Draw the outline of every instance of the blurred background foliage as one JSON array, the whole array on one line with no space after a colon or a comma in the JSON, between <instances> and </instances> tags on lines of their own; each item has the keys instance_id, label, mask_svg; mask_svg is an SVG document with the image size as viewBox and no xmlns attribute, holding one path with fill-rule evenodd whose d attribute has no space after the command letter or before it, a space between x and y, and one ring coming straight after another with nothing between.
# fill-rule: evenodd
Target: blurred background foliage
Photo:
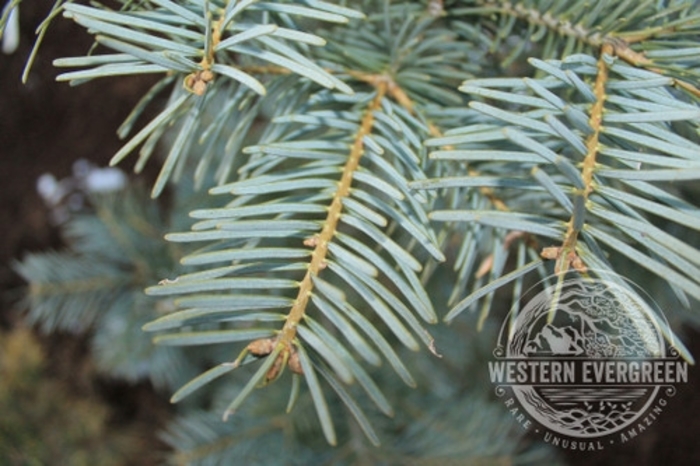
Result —
<instances>
[{"instance_id":1,"label":"blurred background foliage","mask_svg":"<svg viewBox=\"0 0 700 466\"><path fill-rule=\"evenodd\" d=\"M140 441L135 432L112 425L110 421L110 409L95 391L83 386L75 379L69 383L51 374L44 348L32 331L26 327L18 327L10 333L4 331L0 335L0 408L2 415L0 419L0 457L6 465L36 465L57 464L114 466L126 464L140 448ZM74 374L79 379L86 374Z\"/></svg>"}]
</instances>

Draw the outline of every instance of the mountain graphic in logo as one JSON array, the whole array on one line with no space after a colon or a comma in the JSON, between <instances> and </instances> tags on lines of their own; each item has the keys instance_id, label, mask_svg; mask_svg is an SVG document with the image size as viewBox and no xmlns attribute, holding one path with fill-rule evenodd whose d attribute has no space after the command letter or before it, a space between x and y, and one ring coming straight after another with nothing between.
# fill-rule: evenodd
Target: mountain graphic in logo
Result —
<instances>
[{"instance_id":1,"label":"mountain graphic in logo","mask_svg":"<svg viewBox=\"0 0 700 466\"><path fill-rule=\"evenodd\" d=\"M580 356L585 353L584 346L584 339L575 328L570 326L559 328L551 324L546 324L538 334L532 339L527 342L523 350L523 354L527 356L543 355L572 356Z\"/></svg>"}]
</instances>

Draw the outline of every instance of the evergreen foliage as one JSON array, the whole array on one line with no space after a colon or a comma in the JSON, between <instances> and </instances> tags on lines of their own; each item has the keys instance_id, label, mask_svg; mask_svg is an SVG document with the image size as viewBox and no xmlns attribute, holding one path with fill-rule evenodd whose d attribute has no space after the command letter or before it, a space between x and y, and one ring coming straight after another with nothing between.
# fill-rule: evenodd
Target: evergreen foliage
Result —
<instances>
[{"instance_id":1,"label":"evergreen foliage","mask_svg":"<svg viewBox=\"0 0 700 466\"><path fill-rule=\"evenodd\" d=\"M176 220L164 222L153 203L96 201L96 215L73 220L66 232L72 252L28 257L18 268L30 284L30 319L46 330L92 328L103 368L131 379L147 376L170 387L192 375L172 396L186 407L167 433L179 463L218 464L247 456L267 465L283 456L288 463L359 462L430 464L446 460L535 462L548 452L535 448L518 449L511 419L478 396L488 389L470 380L476 354L488 352L491 310L514 304L531 279L566 272L609 278L632 274L688 318L700 295L699 209L682 193L689 181L700 178L700 45L700 15L696 1L478 1L379 2L151 0L121 2L118 11L96 3L87 6L58 0L51 18L61 13L95 35L95 47L83 56L56 60L56 66L72 68L58 77L75 85L99 78L151 73L162 75L117 131L127 142L111 161L115 164L137 151L136 171L162 151L161 169L151 193L154 198L171 185L176 199L169 211ZM669 327L663 330L684 357L693 360ZM158 107L157 116L144 123L140 118L148 106ZM211 196L194 196L187 189L191 181ZM466 310L477 311L477 321L464 325ZM157 346L153 350L143 345L151 333ZM340 448L333 450L318 444L319 437ZM179 218L190 210L191 226ZM442 319L455 324L448 328L435 324ZM355 419L349 425L340 405ZM194 354L189 347L211 349Z\"/></svg>"},{"instance_id":2,"label":"evergreen foliage","mask_svg":"<svg viewBox=\"0 0 700 466\"><path fill-rule=\"evenodd\" d=\"M168 312L171 304L154 300L143 295L143 289L161 277L178 269L177 260L182 253L162 240L165 231L178 225L177 215L187 217L175 202L170 218L165 217L156 204L147 201L143 189L136 185L123 192L91 196L92 209L74 216L61 227L64 241L69 247L68 251L30 254L15 268L31 285L27 297L27 323L35 324L44 332L78 332L92 331L91 343L100 371L134 382L147 378L158 387L176 388L195 372L194 359L176 348L154 346L143 334L141 327L158 315Z\"/></svg>"}]
</instances>

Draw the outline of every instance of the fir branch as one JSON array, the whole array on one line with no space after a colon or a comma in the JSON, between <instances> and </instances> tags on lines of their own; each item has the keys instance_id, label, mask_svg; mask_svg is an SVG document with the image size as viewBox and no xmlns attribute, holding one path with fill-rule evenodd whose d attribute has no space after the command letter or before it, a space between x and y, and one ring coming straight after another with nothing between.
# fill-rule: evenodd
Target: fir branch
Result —
<instances>
[{"instance_id":1,"label":"fir branch","mask_svg":"<svg viewBox=\"0 0 700 466\"><path fill-rule=\"evenodd\" d=\"M548 39L541 58L554 58L560 56L559 47L553 44L560 42L565 43L563 55L567 55L584 47L600 52L603 47L610 47L609 54L620 58L633 65L671 76L675 79L678 87L698 97L700 90L688 79L689 75L696 79L700 74L695 63L691 61L686 67L677 59L671 68L664 63L674 54L665 38L672 37L677 41L687 37L691 42L700 30L700 15L694 14L694 2L685 2L669 7L641 2L630 10L629 2L612 3L604 0L596 1L593 5L585 1L564 3L554 6L549 2L530 2L529 6L521 2L512 2L500 0L478 0L467 2L476 5L450 9L450 13L458 17L462 15L477 15L486 16L495 14L528 24L530 33L534 27L540 29L541 33L536 32L520 43L524 44L529 40L538 41L544 34L556 35L557 39ZM496 26L497 31L491 47L495 47L512 32L513 23L504 28ZM508 61L523 53L525 46L513 49ZM573 43L579 44L577 50Z\"/></svg>"},{"instance_id":2,"label":"fir branch","mask_svg":"<svg viewBox=\"0 0 700 466\"><path fill-rule=\"evenodd\" d=\"M313 61L306 45L323 46L326 40L302 30L291 19L296 16L314 16L316 20L344 23L351 17L363 17L359 12L318 2L308 6L296 6L283 3L251 2L227 2L223 7L211 2L194 3L182 6L168 0L154 0L147 13L129 8L114 12L98 5L86 6L71 3L57 4L56 8L95 35L95 42L118 53L60 59L54 62L55 66L83 68L60 74L57 79L77 85L99 77L132 75L148 73L163 73L167 76L145 98L121 128L120 136L125 137L144 107L169 85L182 83L182 87L172 86L170 101L164 110L137 133L114 156L110 164L117 164L143 143L135 169L141 171L156 145L170 126L180 123L152 192L154 198L162 192L168 180L182 172L189 153L203 143L207 128L200 128L202 117L217 108L217 103L233 90L238 90L245 105L238 106L242 117L237 120L232 131L236 137L235 144L225 145L237 151L257 114L261 100L254 101L248 93L264 97L270 88L276 89L276 75L292 73L328 88L351 94L352 89ZM201 185L206 168L210 162L216 139L210 134L209 143L195 171L196 182ZM223 157L217 178L222 183L230 171L230 157ZM256 76L245 72L247 66ZM222 119L232 121L227 113Z\"/></svg>"},{"instance_id":3,"label":"fir branch","mask_svg":"<svg viewBox=\"0 0 700 466\"><path fill-rule=\"evenodd\" d=\"M498 13L512 17L547 29L565 37L570 37L596 48L600 47L605 41L605 37L598 32L594 33L593 30L587 29L581 24L572 24L565 12L560 16L553 14L549 11L543 12L536 7L529 7L520 2L516 3L498 0L483 0L475 2L478 7L464 8L458 8L451 10L451 13L456 15L463 14L485 14Z\"/></svg>"},{"instance_id":4,"label":"fir branch","mask_svg":"<svg viewBox=\"0 0 700 466\"><path fill-rule=\"evenodd\" d=\"M370 307L396 337L411 349L419 349L411 330L434 353L433 339L415 318L415 312L428 322L436 320L429 299L414 274L422 268L409 250L390 237L398 228L390 229L389 218L436 258L442 257L429 231L416 220L421 207L408 197L405 176L422 175L411 153L392 147L395 132L409 129L396 113L390 116L385 110L390 79L378 75L373 92L352 96L353 106L347 109L342 95L322 93L310 97L305 114L282 115L272 120L286 130L269 141L244 150L253 155L240 180L211 190L216 194L233 193L239 196L227 207L193 213L204 220L194 225L192 232L167 235L173 241L221 241L215 249L185 257L186 262L203 264L230 259L262 261L221 268L221 272L203 272L147 290L151 294L195 294L179 302L196 306L149 323L147 330L172 329L187 325L233 321L232 316L238 314L237 320L245 320L252 304L258 310L282 307L285 303L262 304L258 296L247 297L235 292L240 287L262 286L271 290L281 284L272 274L306 271L299 281L283 280L283 287L297 290L279 331L266 326L271 336L253 341L241 352L234 365L251 355L267 360L235 400L230 408L236 409L259 380L265 385L279 378L286 367L310 381L308 370L326 371L325 367L298 360L301 351L310 351L310 358L321 359L345 384L356 380L382 411L387 412L386 399L339 340L307 314L312 303L338 327L351 326L344 338L361 353L368 354L353 326L370 337L405 382L414 384L402 363L376 326L356 308L345 303L345 293L318 276L340 279ZM165 334L157 340L187 345L190 341L204 344L241 339L247 332L208 330L202 332ZM334 437L321 392L315 386L312 394L330 443ZM283 260L283 249L266 247L278 238L294 240L288 249L289 266L261 267L265 262ZM355 404L333 379L329 382L351 411L364 424ZM394 283L408 304L378 280L380 272ZM280 320L266 311L249 316L250 321L273 322ZM265 278L222 278L226 275L251 274L257 271L267 272ZM380 255L363 244L368 240L381 246ZM277 168L287 158L294 170ZM324 110L329 102L337 99L335 111ZM226 295L203 294L225 290L233 293ZM301 238L310 251L296 247ZM367 165L376 166L376 173L368 172ZM377 176L386 176L394 185Z\"/></svg>"},{"instance_id":5,"label":"fir branch","mask_svg":"<svg viewBox=\"0 0 700 466\"><path fill-rule=\"evenodd\" d=\"M608 54L614 51L612 47L604 46L605 53L597 60L579 55L562 62L531 60L533 64L550 76L538 80L501 78L468 81L460 88L465 92L509 103L509 110L474 101L469 106L486 117L483 123L455 131L453 135L427 141L430 146L457 145L459 149L439 152L442 159L469 160L501 176L470 176L446 177L411 183L415 188L470 187L492 187L505 194L510 190L533 192L529 196L533 203L508 196L519 209L499 214L476 209L469 211L436 211L431 217L445 221L472 220L483 226L521 230L535 236L561 240L562 246L546 248L541 253L546 258L557 259L557 269L562 272L572 266L580 272L586 272L585 256L590 258L589 245L600 256L594 260L597 266L605 263L604 254L588 232L614 250L618 250L635 262L665 278L669 273L661 273L661 264L666 263L691 276L695 267L670 251L666 245L624 229L629 221L606 222L606 228L616 229L650 251L649 255L635 253L633 248L623 247L597 226L601 215L590 215L591 208L608 203L623 215L645 222L646 227L659 237L658 228L637 213L638 208L689 225L681 210L668 211L663 208L653 208L640 197L619 194L617 190L610 191L608 171L624 174L621 178L660 180L683 176L694 177L692 168L698 161L697 144L667 132L666 122L683 120L690 128L696 127L696 113L690 110L696 106L664 90L674 80L625 65ZM625 160L627 151L641 144L648 149L664 151L663 158L644 158L648 162L669 166L679 163L686 167L682 175L671 170L652 170ZM492 151L482 150L482 144L487 141L505 152L503 158L518 166L519 175L507 180L498 165L490 164ZM474 298L493 296L479 291L483 283L457 306L447 316L451 319L475 302ZM678 295L684 300L684 292L698 297L696 285L678 276L669 285L682 288ZM575 89L585 103L578 104L571 94L562 99L564 85ZM593 89L588 89L581 78L573 77L577 74L596 77ZM546 216L538 217L523 213L535 207ZM527 266L522 262L520 267L541 269L533 262ZM649 185L637 185L632 190L649 189ZM642 100L625 99L628 92ZM470 259L460 263L471 265L474 255L470 252ZM578 241L580 235L585 235L586 245ZM649 110L638 116L639 107ZM534 180L522 175L528 171ZM580 173L572 162L581 165ZM543 208L554 201L555 207ZM671 146L665 139L675 141ZM656 196L664 197L658 189ZM617 199L625 199L623 206Z\"/></svg>"}]
</instances>

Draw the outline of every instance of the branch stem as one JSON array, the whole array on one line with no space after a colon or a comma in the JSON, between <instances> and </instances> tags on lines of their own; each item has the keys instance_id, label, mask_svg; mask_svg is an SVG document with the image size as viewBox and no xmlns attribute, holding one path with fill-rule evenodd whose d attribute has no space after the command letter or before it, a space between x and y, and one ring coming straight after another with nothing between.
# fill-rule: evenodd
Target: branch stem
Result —
<instances>
[{"instance_id":1,"label":"branch stem","mask_svg":"<svg viewBox=\"0 0 700 466\"><path fill-rule=\"evenodd\" d=\"M597 50L606 45L611 46L614 55L631 64L637 66L650 67L653 63L643 55L631 49L630 44L644 40L664 30L663 28L651 29L647 31L638 31L618 34L614 33L602 34L591 30L579 24L573 24L569 21L552 15L548 12L543 13L536 9L527 7L521 4L508 1L486 0L483 4L499 12L527 22L527 23L546 28L564 37L572 37L581 42Z\"/></svg>"},{"instance_id":2,"label":"branch stem","mask_svg":"<svg viewBox=\"0 0 700 466\"><path fill-rule=\"evenodd\" d=\"M576 195L574 203L584 207L580 209L575 209L569 221L565 239L557 255L556 271L564 273L572 266L579 271L585 271L585 267L576 253L576 247L579 233L584 223L584 219L578 216L585 216L585 205L592 190L593 178L599 147L599 140L602 124L605 101L607 96L605 87L608 80L609 65L606 60L606 56L613 56L615 52L613 45L606 43L601 47L601 55L597 63L597 72L593 90L596 97L596 101L591 108L589 122L593 132L586 140L587 153L584 159L581 174L584 186Z\"/></svg>"},{"instance_id":3,"label":"branch stem","mask_svg":"<svg viewBox=\"0 0 700 466\"><path fill-rule=\"evenodd\" d=\"M376 95L365 112L358 132L355 137L348 159L343 169L342 176L338 184L338 188L328 209L328 213L322 231L310 242L314 247L312 258L305 276L300 283L298 295L287 317L277 344L289 349L296 334L298 324L304 317L313 287L313 277L318 275L319 271L326 267L326 259L329 244L336 233L343 205L343 201L349 194L354 174L357 170L364 151L364 137L371 133L374 123L373 112L381 107L381 102L387 91L388 83L386 79L378 78L375 83Z\"/></svg>"}]
</instances>

